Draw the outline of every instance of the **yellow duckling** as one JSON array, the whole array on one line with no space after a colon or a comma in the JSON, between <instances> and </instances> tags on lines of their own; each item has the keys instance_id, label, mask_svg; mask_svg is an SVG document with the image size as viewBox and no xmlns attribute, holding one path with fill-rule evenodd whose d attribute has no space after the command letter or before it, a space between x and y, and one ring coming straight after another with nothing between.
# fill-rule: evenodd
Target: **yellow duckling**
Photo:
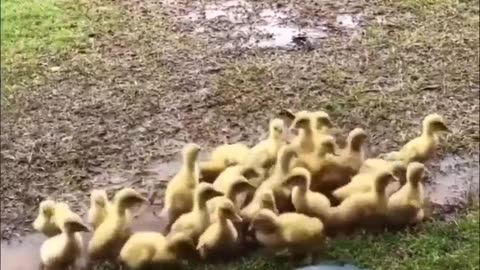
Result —
<instances>
[{"instance_id":1,"label":"yellow duckling","mask_svg":"<svg viewBox=\"0 0 480 270\"><path fill-rule=\"evenodd\" d=\"M214 187L226 195L222 197L217 197L210 199L207 203L207 207L211 217L211 222L215 222L216 218L216 214L215 213L216 209L220 202L224 201L226 199L234 202L235 209L239 209L243 206L240 200L239 195L246 192L251 192L251 193L255 192L255 188L245 177L241 176L237 176L234 181L231 182L229 186L227 186L224 190Z\"/></svg>"},{"instance_id":2,"label":"yellow duckling","mask_svg":"<svg viewBox=\"0 0 480 270\"><path fill-rule=\"evenodd\" d=\"M315 122L310 112L304 110L296 113L293 121L289 129L296 129L299 131L298 136L295 137L291 144L296 146L299 153L309 153L315 150L315 142L314 138L316 134L315 131Z\"/></svg>"},{"instance_id":3,"label":"yellow duckling","mask_svg":"<svg viewBox=\"0 0 480 270\"><path fill-rule=\"evenodd\" d=\"M279 213L274 196L273 191L268 189L257 191L256 196L258 198L240 211L240 214L243 220L248 223L254 218L261 209L268 209L272 211L277 214Z\"/></svg>"},{"instance_id":4,"label":"yellow duckling","mask_svg":"<svg viewBox=\"0 0 480 270\"><path fill-rule=\"evenodd\" d=\"M208 161L200 162L199 164L200 170L202 177L202 181L207 182L213 182L220 174L224 170L229 166L240 164L244 163L248 157L250 151L249 147L241 143L236 143L234 144L226 144L219 146L213 150Z\"/></svg>"},{"instance_id":5,"label":"yellow duckling","mask_svg":"<svg viewBox=\"0 0 480 270\"><path fill-rule=\"evenodd\" d=\"M259 168L263 168L267 169L273 166L277 158L277 155L280 149L285 143L283 140L284 126L284 120L277 118L270 120L269 127L269 134L267 139L263 140L253 147L250 151L247 159L244 164L250 167Z\"/></svg>"},{"instance_id":6,"label":"yellow duckling","mask_svg":"<svg viewBox=\"0 0 480 270\"><path fill-rule=\"evenodd\" d=\"M311 113L314 120L313 124L314 124L315 131L317 132L317 136L323 134L328 134L330 130L333 126L333 124L330 118L329 114L323 111L316 111Z\"/></svg>"},{"instance_id":7,"label":"yellow duckling","mask_svg":"<svg viewBox=\"0 0 480 270\"><path fill-rule=\"evenodd\" d=\"M243 165L234 165L236 166L231 166L224 170L217 178L213 183L213 186L218 190L222 192L226 193L228 189L232 186L233 182L236 182L239 178L243 177L247 179L251 179L255 177L258 177L260 173L254 168Z\"/></svg>"},{"instance_id":8,"label":"yellow duckling","mask_svg":"<svg viewBox=\"0 0 480 270\"><path fill-rule=\"evenodd\" d=\"M444 119L439 114L430 114L423 119L422 126L422 132L420 136L411 140L398 151L392 152L385 155L384 158L388 160L399 160L404 162L407 164L414 161L425 163L434 155L438 141L438 135L443 132L449 132L449 130L445 123Z\"/></svg>"},{"instance_id":9,"label":"yellow duckling","mask_svg":"<svg viewBox=\"0 0 480 270\"><path fill-rule=\"evenodd\" d=\"M105 190L95 189L91 191L90 202L90 207L87 213L87 221L91 224L95 230L104 220L109 210L112 209L112 204L109 200L107 194ZM125 212L126 219L127 219L129 223L132 219L132 215L128 208Z\"/></svg>"},{"instance_id":10,"label":"yellow duckling","mask_svg":"<svg viewBox=\"0 0 480 270\"><path fill-rule=\"evenodd\" d=\"M250 204L255 204L259 198L258 199L257 193L261 194L261 190L272 190L275 197L276 203L278 208L280 212L288 211L294 208L291 204L290 195L290 190L284 183L284 181L287 177L294 159L297 155L295 150L295 146L290 145L286 145L281 148L278 155L274 170L271 176L262 183L259 186Z\"/></svg>"},{"instance_id":11,"label":"yellow duckling","mask_svg":"<svg viewBox=\"0 0 480 270\"><path fill-rule=\"evenodd\" d=\"M311 191L310 188L311 176L309 171L304 168L298 167L294 168L285 182L286 185L293 185L292 194L292 202L297 212L310 216L317 217L324 221L328 215L328 210L331 206L329 199L324 195L320 193Z\"/></svg>"},{"instance_id":12,"label":"yellow duckling","mask_svg":"<svg viewBox=\"0 0 480 270\"><path fill-rule=\"evenodd\" d=\"M105 190L98 190L96 189L91 191L90 200L90 207L87 214L87 219L90 224L92 224L95 229L102 223L105 218L107 214L107 209L110 203L108 199L107 194Z\"/></svg>"},{"instance_id":13,"label":"yellow duckling","mask_svg":"<svg viewBox=\"0 0 480 270\"><path fill-rule=\"evenodd\" d=\"M181 215L190 211L191 211L193 204L193 196L195 187L198 185L199 179L199 172L197 160L199 152L202 149L196 144L187 144L184 148L182 153L183 159L183 164L180 170L171 180L168 184L165 191L165 198L164 207L161 215L166 216L168 220L167 227L167 232L175 220Z\"/></svg>"},{"instance_id":14,"label":"yellow duckling","mask_svg":"<svg viewBox=\"0 0 480 270\"><path fill-rule=\"evenodd\" d=\"M194 244L191 238L183 233L178 233L167 238L160 233L154 232L139 232L132 235L121 249L120 254L120 260L131 269L148 269L146 268L156 269L163 266L173 265L179 263L181 259L187 258L192 249L194 251Z\"/></svg>"},{"instance_id":15,"label":"yellow duckling","mask_svg":"<svg viewBox=\"0 0 480 270\"><path fill-rule=\"evenodd\" d=\"M332 192L333 197L341 201L352 195L357 193L361 193L370 192L374 187L375 180L378 174L384 172L390 172L394 175L395 179L399 179L405 170L402 162L387 162L383 163L383 159L382 162L371 162L371 164L377 163L384 166L374 167L370 169L359 170L361 171L351 179L352 180L347 184L337 189Z\"/></svg>"},{"instance_id":16,"label":"yellow duckling","mask_svg":"<svg viewBox=\"0 0 480 270\"><path fill-rule=\"evenodd\" d=\"M130 228L131 224L130 221L126 215L126 210L136 205L148 202L147 198L146 198L136 191L130 188L124 188L116 193L113 199L113 204L111 209L107 213L107 215L104 220L95 231L90 242L89 241L88 251L89 257L94 260L100 259L111 258L117 252L118 252L130 235Z\"/></svg>"},{"instance_id":17,"label":"yellow duckling","mask_svg":"<svg viewBox=\"0 0 480 270\"><path fill-rule=\"evenodd\" d=\"M56 235L46 240L42 245L40 249L40 255L42 267L49 270L54 269L59 270L67 269L78 266L83 252L83 240L81 234L78 232L89 232L89 230L78 215L71 215L73 216L66 217L61 225L61 234Z\"/></svg>"},{"instance_id":18,"label":"yellow duckling","mask_svg":"<svg viewBox=\"0 0 480 270\"><path fill-rule=\"evenodd\" d=\"M343 164L347 164L351 171L350 174L356 174L359 170L363 163L365 159L365 153L362 148L367 138L367 134L362 128L356 128L350 132L347 138L347 146L339 151L339 158L338 162Z\"/></svg>"},{"instance_id":19,"label":"yellow duckling","mask_svg":"<svg viewBox=\"0 0 480 270\"><path fill-rule=\"evenodd\" d=\"M423 164L417 162L413 162L408 165L407 172L407 180L406 184L402 186L402 188L391 196L388 201L388 218L390 223L398 226L402 226L416 223L422 221L424 217L423 203L424 201L424 190L422 182L425 169Z\"/></svg>"},{"instance_id":20,"label":"yellow duckling","mask_svg":"<svg viewBox=\"0 0 480 270\"><path fill-rule=\"evenodd\" d=\"M169 235L179 232L184 232L196 242L198 238L205 230L209 226L210 222L210 217L207 206L207 201L215 197L225 195L214 188L212 184L201 182L197 187L195 191L194 198L194 202L193 209L189 212L182 215L178 218L172 226L171 230Z\"/></svg>"},{"instance_id":21,"label":"yellow duckling","mask_svg":"<svg viewBox=\"0 0 480 270\"><path fill-rule=\"evenodd\" d=\"M51 237L61 233L59 226L55 222L54 218L55 210L55 201L48 199L41 202L39 206L39 210L37 218L33 221L33 226L36 231L43 233L46 237Z\"/></svg>"},{"instance_id":22,"label":"yellow duckling","mask_svg":"<svg viewBox=\"0 0 480 270\"><path fill-rule=\"evenodd\" d=\"M390 182L394 180L394 177L392 173L388 171L377 173L374 185L374 190L364 193L358 193L354 194L342 201L340 205L330 208L328 218L326 219L327 229L329 232L333 232L333 230L348 231L355 228L357 224L364 225L380 225L381 218L386 212L388 199L385 193L385 189Z\"/></svg>"},{"instance_id":23,"label":"yellow duckling","mask_svg":"<svg viewBox=\"0 0 480 270\"><path fill-rule=\"evenodd\" d=\"M276 253L286 250L293 255L307 255L310 259L322 251L325 237L324 232L324 225L318 218L312 217L297 213L286 213L278 215L267 209L262 209L253 220L250 226L249 230L255 229L255 238L268 249Z\"/></svg>"},{"instance_id":24,"label":"yellow duckling","mask_svg":"<svg viewBox=\"0 0 480 270\"><path fill-rule=\"evenodd\" d=\"M383 159L377 158L371 158L365 160L360 168L358 173L360 174L365 172L369 172L377 170L387 170L385 169L391 170L394 174L399 180L401 185L405 184L406 178L406 173L407 165L400 161L388 161Z\"/></svg>"},{"instance_id":25,"label":"yellow duckling","mask_svg":"<svg viewBox=\"0 0 480 270\"><path fill-rule=\"evenodd\" d=\"M223 257L231 255L238 245L238 233L232 222L240 222L242 221L241 217L237 214L237 209L231 200L224 199L217 205L216 214L217 216L216 221L211 224L200 237L196 248L199 252L201 257L204 259L215 257Z\"/></svg>"}]
</instances>

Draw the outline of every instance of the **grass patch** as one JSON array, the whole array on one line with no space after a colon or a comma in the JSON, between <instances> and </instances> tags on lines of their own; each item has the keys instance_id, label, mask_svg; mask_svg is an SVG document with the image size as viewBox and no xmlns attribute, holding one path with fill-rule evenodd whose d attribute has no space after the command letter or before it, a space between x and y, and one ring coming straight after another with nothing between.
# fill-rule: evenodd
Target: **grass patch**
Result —
<instances>
[{"instance_id":1,"label":"grass patch","mask_svg":"<svg viewBox=\"0 0 480 270\"><path fill-rule=\"evenodd\" d=\"M68 0L33 0L29 1L13 0L1 0L1 50L2 72L2 86L9 90L20 80L38 73L35 69L46 55L51 60L73 50L85 49L88 45L88 37L93 35L100 26L110 25L116 14L110 9L94 7L93 1L87 0L76 1Z\"/></svg>"}]
</instances>

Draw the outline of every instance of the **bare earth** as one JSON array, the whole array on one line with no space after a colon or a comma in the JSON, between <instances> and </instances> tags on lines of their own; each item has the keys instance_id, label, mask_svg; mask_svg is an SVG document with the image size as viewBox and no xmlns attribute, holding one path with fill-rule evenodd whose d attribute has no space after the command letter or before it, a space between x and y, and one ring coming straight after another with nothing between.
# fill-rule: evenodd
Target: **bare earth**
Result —
<instances>
[{"instance_id":1,"label":"bare earth","mask_svg":"<svg viewBox=\"0 0 480 270\"><path fill-rule=\"evenodd\" d=\"M126 177L137 188L148 190L150 184L161 181L147 171L155 162L171 160L185 142L196 142L208 148L224 142L244 141L251 144L264 134L269 119L279 115L285 110L322 109L328 112L344 134L358 125L370 133L370 153L376 153L395 149L419 132L421 119L430 112L442 113L453 131L447 138L434 168L447 171L449 181L459 175L459 168L447 164L462 164L468 192L472 183L478 182L478 158L479 136L478 1L443 2L424 9L417 2L353 1L204 1L174 1L147 0L121 1L115 3L122 12L122 20L114 31L93 31L90 45L62 59L54 56L45 60L34 80L19 82L18 91L2 111L1 157L2 189L1 233L4 238L30 230L38 202L50 196L66 200L78 209L84 210L90 188L102 186L119 188ZM101 4L95 4L90 12L101 12Z\"/></svg>"}]
</instances>

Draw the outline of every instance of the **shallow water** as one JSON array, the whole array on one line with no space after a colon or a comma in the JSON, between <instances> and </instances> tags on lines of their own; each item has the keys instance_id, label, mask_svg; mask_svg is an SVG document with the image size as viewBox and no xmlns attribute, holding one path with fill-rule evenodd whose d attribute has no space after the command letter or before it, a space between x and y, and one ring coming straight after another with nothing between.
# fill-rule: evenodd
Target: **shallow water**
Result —
<instances>
[{"instance_id":1,"label":"shallow water","mask_svg":"<svg viewBox=\"0 0 480 270\"><path fill-rule=\"evenodd\" d=\"M240 47L247 48L272 48L289 49L306 44L311 48L317 47L323 38L328 37L328 29L325 25L328 23L320 18L313 20L306 24L300 23L302 16L296 11L292 5L289 5L266 8L264 5L260 8L257 3L250 1L233 0L224 2L210 2L204 5L200 4L192 4L187 8L188 12L184 15L176 16L179 20L187 23L194 24L192 31L194 34L201 35L207 34L214 40L215 46L222 43L221 47L230 48ZM353 29L358 28L360 20L360 15L340 14L336 20L337 27L348 29ZM228 27L219 27L219 23ZM298 40L303 41L299 46Z\"/></svg>"},{"instance_id":2,"label":"shallow water","mask_svg":"<svg viewBox=\"0 0 480 270\"><path fill-rule=\"evenodd\" d=\"M480 176L478 158L464 158L457 156L449 155L437 163L434 163L429 169L432 174L431 179L426 185L426 192L428 197L433 204L437 206L443 207L445 206L462 207L469 203L469 200L476 196L478 200Z\"/></svg>"},{"instance_id":3,"label":"shallow water","mask_svg":"<svg viewBox=\"0 0 480 270\"><path fill-rule=\"evenodd\" d=\"M38 233L34 233L9 241L1 241L1 265L0 269L5 270L38 270L40 263L40 256L39 252L42 244L47 238L42 234ZM135 218L132 225L133 232L148 231L163 232L166 224L166 220L156 215L161 209L146 208ZM85 247L93 234L90 233L83 233Z\"/></svg>"}]
</instances>

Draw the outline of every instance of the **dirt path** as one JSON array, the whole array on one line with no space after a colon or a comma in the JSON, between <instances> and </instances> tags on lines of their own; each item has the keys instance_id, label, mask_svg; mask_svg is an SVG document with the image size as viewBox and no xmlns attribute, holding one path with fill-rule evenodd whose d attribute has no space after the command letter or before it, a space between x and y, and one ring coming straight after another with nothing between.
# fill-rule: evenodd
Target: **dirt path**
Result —
<instances>
[{"instance_id":1,"label":"dirt path","mask_svg":"<svg viewBox=\"0 0 480 270\"><path fill-rule=\"evenodd\" d=\"M205 146L211 146L227 140L253 142L263 132L269 119L285 109L325 109L345 132L357 126L367 128L373 153L396 147L418 132L422 116L435 111L444 115L453 129L441 153L466 157L478 154L479 75L478 66L478 1L451 2L445 1L427 9L410 2L387 5L357 1L272 1L240 1L197 2L196 1L119 1L124 16L118 31L94 37L90 48L61 62L46 61L43 77L27 86L17 94L13 108L2 111L1 159L2 183L2 238L29 228L38 202L48 196L67 200L81 210L91 188L102 184L98 175L116 171L133 177L138 188L153 180L145 171L155 160L170 160L186 141L194 141Z\"/></svg>"}]
</instances>

